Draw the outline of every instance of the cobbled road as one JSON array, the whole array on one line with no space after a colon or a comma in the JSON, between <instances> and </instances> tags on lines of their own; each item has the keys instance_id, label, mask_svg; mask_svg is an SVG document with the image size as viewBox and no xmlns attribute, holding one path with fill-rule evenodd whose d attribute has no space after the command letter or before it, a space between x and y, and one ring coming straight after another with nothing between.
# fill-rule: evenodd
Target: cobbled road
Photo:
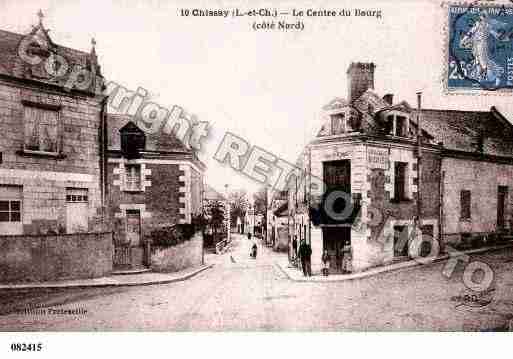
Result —
<instances>
[{"instance_id":1,"label":"cobbled road","mask_svg":"<svg viewBox=\"0 0 513 359\"><path fill-rule=\"evenodd\" d=\"M458 330L475 331L506 330L513 317L513 250L509 249L471 257L488 263L496 274L490 299L483 304L463 302L459 298L468 292L462 282L463 267L459 265L450 279L442 276L443 262L378 275L358 280L326 283L296 282L289 280L275 263L277 254L260 246L258 259L250 259L249 252L251 241L235 234L232 248L224 255L209 255L205 258L215 266L186 281L163 285L117 288L70 289L32 292L0 293L0 331L93 331L97 330L206 331L240 330L259 331L288 330L295 331L394 330ZM87 314L26 314L18 311L33 305L48 308L76 309L87 310Z\"/></svg>"}]
</instances>

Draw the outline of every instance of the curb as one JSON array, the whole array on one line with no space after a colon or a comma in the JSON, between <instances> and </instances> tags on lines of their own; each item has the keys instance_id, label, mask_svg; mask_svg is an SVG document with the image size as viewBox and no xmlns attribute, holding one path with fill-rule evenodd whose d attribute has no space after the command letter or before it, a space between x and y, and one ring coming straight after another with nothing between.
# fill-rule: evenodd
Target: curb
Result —
<instances>
[{"instance_id":1,"label":"curb","mask_svg":"<svg viewBox=\"0 0 513 359\"><path fill-rule=\"evenodd\" d=\"M427 265L449 259L452 255L446 254L430 260L425 263L419 261L413 260L392 265L373 268L366 271L352 274L342 275L344 277L328 280L330 279L316 279L314 275L310 280L304 277L296 278L291 276L285 269L282 264L275 262L275 265L286 275L289 280L296 282L305 282L324 283L339 282L365 278L377 275L383 273L390 272L422 265ZM488 252L510 248L513 248L513 243L509 243L501 246L487 247L467 250L465 251L460 251L455 257L462 255L478 254L479 253Z\"/></svg>"},{"instance_id":2,"label":"curb","mask_svg":"<svg viewBox=\"0 0 513 359\"><path fill-rule=\"evenodd\" d=\"M128 282L100 283L74 283L68 284L64 283L60 283L44 284L46 283L28 284L0 285L0 291L43 289L62 289L71 288L75 289L88 288L122 287L123 287L165 284L187 280L208 269L212 268L215 264L208 264L210 265L205 265L189 273L174 278L155 280L149 280L145 282L135 281Z\"/></svg>"}]
</instances>

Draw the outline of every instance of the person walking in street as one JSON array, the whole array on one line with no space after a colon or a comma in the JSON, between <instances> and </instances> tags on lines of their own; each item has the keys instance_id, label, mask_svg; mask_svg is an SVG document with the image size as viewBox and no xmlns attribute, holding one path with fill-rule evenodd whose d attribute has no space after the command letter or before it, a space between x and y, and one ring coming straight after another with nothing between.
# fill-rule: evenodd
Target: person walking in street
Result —
<instances>
[{"instance_id":1,"label":"person walking in street","mask_svg":"<svg viewBox=\"0 0 513 359\"><path fill-rule=\"evenodd\" d=\"M324 276L328 276L329 272L330 259L329 256L328 251L326 248L324 251L321 259L323 264L322 272Z\"/></svg>"},{"instance_id":2,"label":"person walking in street","mask_svg":"<svg viewBox=\"0 0 513 359\"><path fill-rule=\"evenodd\" d=\"M294 235L292 243L292 260L295 261L296 261L297 255L297 237L298 236Z\"/></svg>"},{"instance_id":3,"label":"person walking in street","mask_svg":"<svg viewBox=\"0 0 513 359\"><path fill-rule=\"evenodd\" d=\"M309 244L307 244L305 240L302 240L299 249L299 256L301 261L303 273L304 273L304 276L311 276L311 256L312 252L311 248Z\"/></svg>"}]
</instances>

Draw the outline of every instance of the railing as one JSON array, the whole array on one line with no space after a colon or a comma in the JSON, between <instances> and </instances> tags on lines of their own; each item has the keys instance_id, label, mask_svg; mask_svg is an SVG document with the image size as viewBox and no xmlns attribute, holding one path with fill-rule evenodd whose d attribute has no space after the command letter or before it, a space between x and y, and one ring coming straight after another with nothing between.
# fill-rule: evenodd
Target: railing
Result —
<instances>
[{"instance_id":1,"label":"railing","mask_svg":"<svg viewBox=\"0 0 513 359\"><path fill-rule=\"evenodd\" d=\"M216 247L216 254L218 254L222 253L222 252L228 244L228 239L224 239L216 244L215 249Z\"/></svg>"}]
</instances>

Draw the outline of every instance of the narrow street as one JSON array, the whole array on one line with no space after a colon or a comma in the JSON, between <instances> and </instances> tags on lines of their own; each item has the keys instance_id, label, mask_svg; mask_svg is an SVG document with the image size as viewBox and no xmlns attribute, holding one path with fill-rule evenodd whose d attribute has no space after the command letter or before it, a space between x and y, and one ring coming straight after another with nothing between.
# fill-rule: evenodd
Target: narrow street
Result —
<instances>
[{"instance_id":1,"label":"narrow street","mask_svg":"<svg viewBox=\"0 0 513 359\"><path fill-rule=\"evenodd\" d=\"M257 260L249 258L250 240L235 234L232 249L222 255L207 255L207 260L215 266L186 281L169 284L123 288L104 288L51 291L43 293L0 294L0 330L35 331L147 330L192 331L249 330L263 331L274 330L507 330L507 325L513 317L513 249L471 257L487 262L497 274L491 304L480 306L464 305L454 297L466 294L461 278L461 267L449 280L442 275L443 262L395 272L391 272L360 280L326 283L292 282L275 264L276 253L260 246ZM79 315L15 313L30 305L50 308L83 309L88 313Z\"/></svg>"}]
</instances>

